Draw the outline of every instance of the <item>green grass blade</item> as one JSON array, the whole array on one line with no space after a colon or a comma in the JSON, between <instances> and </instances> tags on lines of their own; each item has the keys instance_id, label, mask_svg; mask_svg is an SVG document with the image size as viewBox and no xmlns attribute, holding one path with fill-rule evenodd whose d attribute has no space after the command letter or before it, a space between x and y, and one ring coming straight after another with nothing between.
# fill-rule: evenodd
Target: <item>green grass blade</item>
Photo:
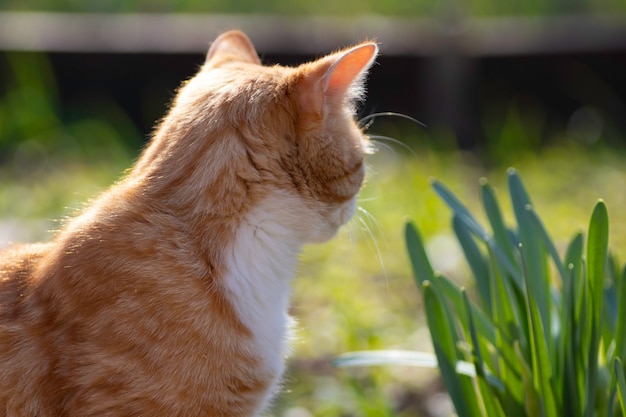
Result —
<instances>
[{"instance_id":1,"label":"green grass blade","mask_svg":"<svg viewBox=\"0 0 626 417\"><path fill-rule=\"evenodd\" d=\"M608 215L605 204L600 200L595 207L590 221L587 248L587 276L590 287L592 301L592 305L595 321L599 324L601 319L604 283L604 274L607 260L608 250Z\"/></svg>"},{"instance_id":2,"label":"green grass blade","mask_svg":"<svg viewBox=\"0 0 626 417\"><path fill-rule=\"evenodd\" d=\"M594 411L597 392L597 380L599 341L599 334L593 312L593 308L590 295L588 290L583 302L582 317L585 321L585 330L582 334L582 345L581 353L585 356L584 379L585 388L584 393L583 404L584 412L583 416L588 417L592 417L595 415Z\"/></svg>"},{"instance_id":3,"label":"green grass blade","mask_svg":"<svg viewBox=\"0 0 626 417\"><path fill-rule=\"evenodd\" d=\"M548 342L546 339L541 313L537 304L537 300L534 293L528 291L526 295L527 308L530 326L530 330L529 334L530 338L529 343L531 352L532 374L532 380L535 390L541 394L540 399L541 415L547 417L557 417L557 406L552 385L553 372L548 349ZM525 270L524 273L527 284L530 284L531 278Z\"/></svg>"},{"instance_id":4,"label":"green grass blade","mask_svg":"<svg viewBox=\"0 0 626 417\"><path fill-rule=\"evenodd\" d=\"M474 217L462 202L457 199L451 191L443 184L436 180L432 180L431 185L436 192L446 203L470 228L481 239L488 235L486 231Z\"/></svg>"},{"instance_id":5,"label":"green grass blade","mask_svg":"<svg viewBox=\"0 0 626 417\"><path fill-rule=\"evenodd\" d=\"M522 366L522 371L521 375L523 384L525 388L524 391L524 407L526 416L531 417L538 417L543 416L541 405L540 395L537 392L533 383L532 371L527 364L518 342L515 342L513 346L515 352Z\"/></svg>"},{"instance_id":6,"label":"green grass blade","mask_svg":"<svg viewBox=\"0 0 626 417\"><path fill-rule=\"evenodd\" d=\"M602 337L600 357L602 363L611 363L615 352L615 348L614 343L617 326L617 319L619 312L619 306L618 304L620 295L618 287L621 280L621 274L615 258L611 253L608 253L605 271L604 275L605 277L603 284L603 304L601 320L601 339Z\"/></svg>"},{"instance_id":7,"label":"green grass blade","mask_svg":"<svg viewBox=\"0 0 626 417\"><path fill-rule=\"evenodd\" d=\"M476 372L477 385L486 415L490 417L504 417L504 413L501 406L496 400L491 388L494 379L488 381L488 372L485 365L481 351L478 334L477 334L472 312L471 304L466 292L463 288L462 295L468 317L468 327L472 349L472 356ZM501 381L499 386L502 386Z\"/></svg>"},{"instance_id":8,"label":"green grass blade","mask_svg":"<svg viewBox=\"0 0 626 417\"><path fill-rule=\"evenodd\" d=\"M499 268L493 256L489 256L492 277L491 281L492 289L492 319L496 331L494 347L498 353L496 371L498 376L504 383L511 397L504 402L503 406L510 414L516 403L523 404L524 388L521 378L522 368L518 358L513 349L513 341L525 338L524 332L520 330L520 323L518 307L509 282L501 276ZM528 344L524 339L523 346Z\"/></svg>"},{"instance_id":9,"label":"green grass blade","mask_svg":"<svg viewBox=\"0 0 626 417\"><path fill-rule=\"evenodd\" d=\"M593 354L589 353L595 337L595 327L593 321L589 289L586 274L586 263L583 261L583 270L582 275L584 280L584 284L581 289L582 293L581 300L579 324L575 337L578 368L579 372L576 376L577 384L580 390L583 394L581 397L581 406L583 410L583 416L588 417L593 413L593 404L590 400L595 401L595 381L597 366L597 352ZM594 381L590 380L593 374Z\"/></svg>"},{"instance_id":10,"label":"green grass blade","mask_svg":"<svg viewBox=\"0 0 626 417\"><path fill-rule=\"evenodd\" d=\"M488 268L485 259L477 245L475 240L471 232L464 223L460 221L456 214L453 218L453 229L457 237L476 282L476 286L486 309L488 314L490 314L491 302L489 277Z\"/></svg>"},{"instance_id":11,"label":"green grass blade","mask_svg":"<svg viewBox=\"0 0 626 417\"><path fill-rule=\"evenodd\" d=\"M480 183L481 187L481 195L484 209L491 226L496 245L501 249L503 254L508 258L511 263L515 263L515 258L514 254L515 250L514 244L504 223L500 208L495 195L495 192L486 179L481 179Z\"/></svg>"},{"instance_id":12,"label":"green grass blade","mask_svg":"<svg viewBox=\"0 0 626 417\"><path fill-rule=\"evenodd\" d=\"M623 416L626 416L626 379L624 371L624 366L620 358L615 358L613 362L614 370L617 386L617 397L620 405L621 411Z\"/></svg>"},{"instance_id":13,"label":"green grass blade","mask_svg":"<svg viewBox=\"0 0 626 417\"><path fill-rule=\"evenodd\" d=\"M562 281L566 278L567 273L564 265L560 258L560 257L552 239L550 237L541 220L536 212L532 206L527 208L530 220L534 224L540 238L547 249L558 271Z\"/></svg>"},{"instance_id":14,"label":"green grass blade","mask_svg":"<svg viewBox=\"0 0 626 417\"><path fill-rule=\"evenodd\" d=\"M409 257L414 277L420 289L422 289L423 283L425 281L434 281L434 271L426 253L425 246L422 238L414 224L410 222L408 222L405 227L405 239Z\"/></svg>"},{"instance_id":15,"label":"green grass blade","mask_svg":"<svg viewBox=\"0 0 626 417\"><path fill-rule=\"evenodd\" d=\"M608 406L606 414L607 417L612 417L616 415L615 410L616 403L618 403L617 390L616 371L614 366L611 371L611 376L609 389ZM614 361L619 358L614 358L613 361Z\"/></svg>"},{"instance_id":16,"label":"green grass blade","mask_svg":"<svg viewBox=\"0 0 626 417\"><path fill-rule=\"evenodd\" d=\"M567 265L572 264L572 265L581 263L583 252L584 246L584 238L582 233L578 232L573 237L568 245L565 256L565 262Z\"/></svg>"},{"instance_id":17,"label":"green grass blade","mask_svg":"<svg viewBox=\"0 0 626 417\"><path fill-rule=\"evenodd\" d=\"M467 291L464 289L461 290L463 300L468 318L468 332L469 332L472 349L473 362L474 362L476 368L476 372L478 377L485 378L486 372L484 363L482 358L478 336L476 330L472 313L471 304L467 295Z\"/></svg>"},{"instance_id":18,"label":"green grass blade","mask_svg":"<svg viewBox=\"0 0 626 417\"><path fill-rule=\"evenodd\" d=\"M578 417L582 415L582 408L580 400L584 387L578 385L578 379L580 372L583 368L582 364L579 360L579 327L576 314L577 296L578 298L576 280L583 280L575 275L580 272L580 267L576 270L573 263L569 263L569 273L563 284L562 307L560 311L561 316L560 320L562 329L560 342L561 360L559 367L555 372L559 375L563 375L559 384L562 386L561 395L563 399L563 411L565 416ZM572 241L570 247L574 252L567 251L571 256L576 250L577 241L582 239L582 235L578 234ZM580 248L582 254L582 244Z\"/></svg>"},{"instance_id":19,"label":"green grass blade","mask_svg":"<svg viewBox=\"0 0 626 417\"><path fill-rule=\"evenodd\" d=\"M456 347L459 340L454 329L454 325L437 290L428 280L423 283L424 305L429 329L431 333L434 348L444 384L450 396L459 417L480 417L481 413L471 379L466 376L457 374L456 365L458 359Z\"/></svg>"},{"instance_id":20,"label":"green grass blade","mask_svg":"<svg viewBox=\"0 0 626 417\"><path fill-rule=\"evenodd\" d=\"M616 286L618 297L618 308L616 325L614 337L615 343L615 356L621 359L626 357L626 266L621 272L619 281Z\"/></svg>"},{"instance_id":21,"label":"green grass blade","mask_svg":"<svg viewBox=\"0 0 626 417\"><path fill-rule=\"evenodd\" d=\"M583 261L584 241L582 233L577 233L572 239L566 251L565 261L570 272L569 277L563 284L564 297L569 306L561 310L561 322L567 329L569 336L562 341L565 345L563 349L566 355L564 389L564 398L569 398L568 402L564 401L564 405L572 409L571 417L580 417L585 413L586 371L588 358L586 354L589 344L590 325L587 310L587 284L585 278L585 265ZM569 397L565 397L565 393L569 393Z\"/></svg>"},{"instance_id":22,"label":"green grass blade","mask_svg":"<svg viewBox=\"0 0 626 417\"><path fill-rule=\"evenodd\" d=\"M468 318L463 300L462 290L444 276L438 274L432 284L436 286L438 290L444 298L455 310L457 319L460 321L463 328L468 328ZM495 344L495 330L494 325L488 316L474 304L470 302L470 307L475 320L477 331L491 344Z\"/></svg>"},{"instance_id":23,"label":"green grass blade","mask_svg":"<svg viewBox=\"0 0 626 417\"><path fill-rule=\"evenodd\" d=\"M525 277L526 291L534 297L544 333L544 340L550 340L551 322L550 318L551 310L550 283L544 247L541 239L530 216L528 207L532 204L519 176L514 169L508 169L509 190L514 211L518 224L519 239L522 245L520 249L524 259Z\"/></svg>"},{"instance_id":24,"label":"green grass blade","mask_svg":"<svg viewBox=\"0 0 626 417\"><path fill-rule=\"evenodd\" d=\"M573 317L567 317L561 314L559 318L560 324L556 326L552 326L552 320L550 319L551 335L546 338L550 362L553 366L555 398L558 403L562 402L564 385L562 382L564 362L564 333L568 325L567 321L571 321ZM528 206L527 211L530 220L534 225L537 238L541 239L544 248L546 248L551 259L558 272L561 283L561 288L566 287L566 282L568 279L567 272L553 241L540 218L532 206ZM565 309L561 307L568 302L562 299L563 293L557 293L550 294L554 297L548 308L552 308L552 303L557 303L557 311L561 312ZM544 279L549 292L551 287L549 276L546 276Z\"/></svg>"},{"instance_id":25,"label":"green grass blade","mask_svg":"<svg viewBox=\"0 0 626 417\"><path fill-rule=\"evenodd\" d=\"M602 332L602 311L604 279L604 273L607 259L608 245L608 213L603 202L599 201L596 205L592 214L589 226L587 245L587 265L586 269L588 281L591 329L588 342L587 385L585 399L585 416L590 417L594 415L594 409L596 401L598 378L598 357Z\"/></svg>"},{"instance_id":26,"label":"green grass blade","mask_svg":"<svg viewBox=\"0 0 626 417\"><path fill-rule=\"evenodd\" d=\"M484 242L491 248L498 260L503 266L506 271L510 274L518 288L523 288L523 280L520 271L499 247L493 238L480 224L471 214L467 208L454 196L450 190L438 181L432 180L432 187L448 205L458 217L459 221L463 222L475 234L477 238Z\"/></svg>"},{"instance_id":27,"label":"green grass blade","mask_svg":"<svg viewBox=\"0 0 626 417\"><path fill-rule=\"evenodd\" d=\"M414 277L421 289L424 281L429 281L440 289L445 297L454 307L457 312L463 314L462 299L461 293L459 288L444 277L435 276L434 271L428 259L423 241L418 231L414 225L409 222L405 228L405 235L409 256L413 270ZM496 333L494 332L493 325L484 313L474 306L477 325L480 331L492 344Z\"/></svg>"},{"instance_id":28,"label":"green grass blade","mask_svg":"<svg viewBox=\"0 0 626 417\"><path fill-rule=\"evenodd\" d=\"M586 284L583 278L583 261L584 239L582 233L577 233L569 244L566 252L565 261L571 273L567 276L571 278L563 283L565 293L573 292L575 294L572 299L574 302L574 321L578 323L580 320L580 314L582 303L583 293L583 289ZM563 316L562 321L565 322L569 319Z\"/></svg>"},{"instance_id":29,"label":"green grass blade","mask_svg":"<svg viewBox=\"0 0 626 417\"><path fill-rule=\"evenodd\" d=\"M430 281L425 281L423 286L424 294L424 304L427 316L429 329L431 334L439 362L441 363L440 358L440 352L447 361L453 366L459 358L457 354L456 347L458 340L458 336L455 330L455 326L438 291Z\"/></svg>"},{"instance_id":30,"label":"green grass blade","mask_svg":"<svg viewBox=\"0 0 626 417\"><path fill-rule=\"evenodd\" d=\"M447 305L452 309L451 312L459 322L459 326L464 333L466 338L470 338L469 331L469 318L464 303L461 290L458 286L442 275L436 275L435 280L432 284L436 287L444 299ZM480 336L479 343L485 351L493 351L493 347L495 342L495 328L489 317L477 306L472 302L470 302L470 308L472 312L477 331ZM486 359L490 366L494 366L493 362L497 355L492 356L487 356Z\"/></svg>"},{"instance_id":31,"label":"green grass blade","mask_svg":"<svg viewBox=\"0 0 626 417\"><path fill-rule=\"evenodd\" d=\"M619 267L613 254L609 253L606 265L604 286L603 291L603 296L604 314L602 319L605 323L604 327L611 336L614 334L616 326L616 320L618 312L618 288L621 278Z\"/></svg>"}]
</instances>

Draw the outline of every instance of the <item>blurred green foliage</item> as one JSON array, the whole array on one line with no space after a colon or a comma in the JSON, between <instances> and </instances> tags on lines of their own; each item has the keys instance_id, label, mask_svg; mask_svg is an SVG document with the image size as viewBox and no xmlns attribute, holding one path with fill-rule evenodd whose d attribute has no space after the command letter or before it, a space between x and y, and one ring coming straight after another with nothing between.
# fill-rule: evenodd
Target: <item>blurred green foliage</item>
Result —
<instances>
[{"instance_id":1,"label":"blurred green foliage","mask_svg":"<svg viewBox=\"0 0 626 417\"><path fill-rule=\"evenodd\" d=\"M88 102L76 103L74 107L67 108L61 105L53 71L44 55L12 53L1 56L1 67L7 71L1 72L0 111L0 211L3 217L14 216L25 218L35 218L60 215L63 207L69 203L62 196L73 187L73 191L82 195L76 195L75 200L80 201L95 192L84 179L93 177L111 180L109 171L121 172L137 152L141 142L141 136L136 128L115 102ZM76 172L85 170L88 174ZM24 187L29 187L28 193Z\"/></svg>"},{"instance_id":2,"label":"blurred green foliage","mask_svg":"<svg viewBox=\"0 0 626 417\"><path fill-rule=\"evenodd\" d=\"M232 1L222 0L185 0L181 1L165 0L94 0L90 1L70 0L5 0L0 8L6 10L36 11L87 12L111 12L115 13L132 12L189 13L258 13L294 15L314 14L319 15L336 15L349 16L371 14L395 16L429 16L454 10L463 14L478 16L519 15L545 15L563 13L605 13L626 12L626 3L622 0L542 0L520 1L478 0L463 1L457 0L440 1L434 0L415 1L397 0L350 0L338 2L331 0L270 0L261 2L249 0Z\"/></svg>"},{"instance_id":3,"label":"blurred green foliage","mask_svg":"<svg viewBox=\"0 0 626 417\"><path fill-rule=\"evenodd\" d=\"M10 160L15 169L45 169L42 161L55 165L54 159L71 157L75 154L92 159L116 161L121 156L133 151L141 142L141 136L135 126L115 102L87 102L75 103L73 107L66 108L62 106L57 89L54 73L45 55L34 53L8 53L0 56L0 67L3 71L0 77L0 161Z\"/></svg>"}]
</instances>

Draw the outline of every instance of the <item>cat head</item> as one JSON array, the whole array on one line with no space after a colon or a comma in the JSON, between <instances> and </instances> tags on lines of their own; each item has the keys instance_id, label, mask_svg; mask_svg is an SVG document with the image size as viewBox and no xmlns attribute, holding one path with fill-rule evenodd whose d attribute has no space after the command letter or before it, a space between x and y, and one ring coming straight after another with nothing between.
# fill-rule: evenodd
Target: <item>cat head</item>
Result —
<instances>
[{"instance_id":1,"label":"cat head","mask_svg":"<svg viewBox=\"0 0 626 417\"><path fill-rule=\"evenodd\" d=\"M378 49L375 43L367 42L329 55L297 67L263 66L253 45L242 32L234 31L221 35L212 45L198 74L183 85L167 115L134 170L136 178L142 177L147 183L156 178L149 187L179 210L203 216L217 215L223 218L243 216L257 204L265 204L266 209L280 214L288 227L301 229L302 241L321 241L329 238L354 214L356 197L364 178L363 154L368 150L363 133L355 121L355 104L363 95L365 74L374 61Z\"/></svg>"}]
</instances>

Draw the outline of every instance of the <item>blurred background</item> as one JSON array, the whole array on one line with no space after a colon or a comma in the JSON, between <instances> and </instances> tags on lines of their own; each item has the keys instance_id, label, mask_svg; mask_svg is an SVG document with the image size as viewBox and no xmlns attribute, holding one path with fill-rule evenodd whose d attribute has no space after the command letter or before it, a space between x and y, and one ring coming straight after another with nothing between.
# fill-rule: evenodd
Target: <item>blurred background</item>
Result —
<instances>
[{"instance_id":1,"label":"blurred background","mask_svg":"<svg viewBox=\"0 0 626 417\"><path fill-rule=\"evenodd\" d=\"M331 243L306 248L295 286L293 313L300 321L283 392L272 409L273 416L303 417L316 416L448 416L453 414L435 370L397 367L362 369L333 369L330 359L349 350L393 348L431 350L419 295L411 276L403 239L404 224L412 219L425 235L434 266L461 284L469 275L450 227L450 213L429 187L429 178L436 177L445 183L473 210L478 210L478 180L486 176L497 189L507 211L505 170L512 165L521 172L537 209L555 239L563 244L586 224L597 198L607 201L611 225L610 245L617 256L626 254L626 0L535 0L526 2L405 0L315 1L137 0L3 0L0 4L0 245L50 239L65 219L116 180L138 155L156 121L163 115L179 83L195 73L211 40L224 30L242 28L254 42L264 62L294 65L367 38L381 43L381 55L369 78L368 96L360 115L389 111L410 115L429 126L425 127L397 117L378 117L368 133L393 138L378 140L379 151L369 159L369 180L361 195L359 215Z\"/></svg>"}]
</instances>

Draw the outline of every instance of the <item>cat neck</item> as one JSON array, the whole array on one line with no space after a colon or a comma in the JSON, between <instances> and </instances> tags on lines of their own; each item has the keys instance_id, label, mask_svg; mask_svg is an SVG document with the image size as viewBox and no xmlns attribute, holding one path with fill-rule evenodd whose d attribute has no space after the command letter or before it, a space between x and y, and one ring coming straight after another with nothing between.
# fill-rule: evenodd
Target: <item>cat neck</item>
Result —
<instances>
[{"instance_id":1,"label":"cat neck","mask_svg":"<svg viewBox=\"0 0 626 417\"><path fill-rule=\"evenodd\" d=\"M243 218L235 233L233 241L225 255L227 273L229 277L226 281L238 295L246 294L254 298L250 302L260 308L286 307L289 290L304 240L304 229L300 223L304 220L295 215L295 210L301 202L296 198L278 193L274 193L256 204Z\"/></svg>"},{"instance_id":2,"label":"cat neck","mask_svg":"<svg viewBox=\"0 0 626 417\"><path fill-rule=\"evenodd\" d=\"M232 245L227 249L226 260L226 273L223 282L227 295L241 321L246 324L252 335L256 350L263 359L267 372L277 376L282 374L284 358L288 352L287 343L290 335L291 321L288 313L291 284L302 245L301 235L296 226L303 221L293 214L299 200L283 195L272 195L259 203L245 216L236 233Z\"/></svg>"}]
</instances>

